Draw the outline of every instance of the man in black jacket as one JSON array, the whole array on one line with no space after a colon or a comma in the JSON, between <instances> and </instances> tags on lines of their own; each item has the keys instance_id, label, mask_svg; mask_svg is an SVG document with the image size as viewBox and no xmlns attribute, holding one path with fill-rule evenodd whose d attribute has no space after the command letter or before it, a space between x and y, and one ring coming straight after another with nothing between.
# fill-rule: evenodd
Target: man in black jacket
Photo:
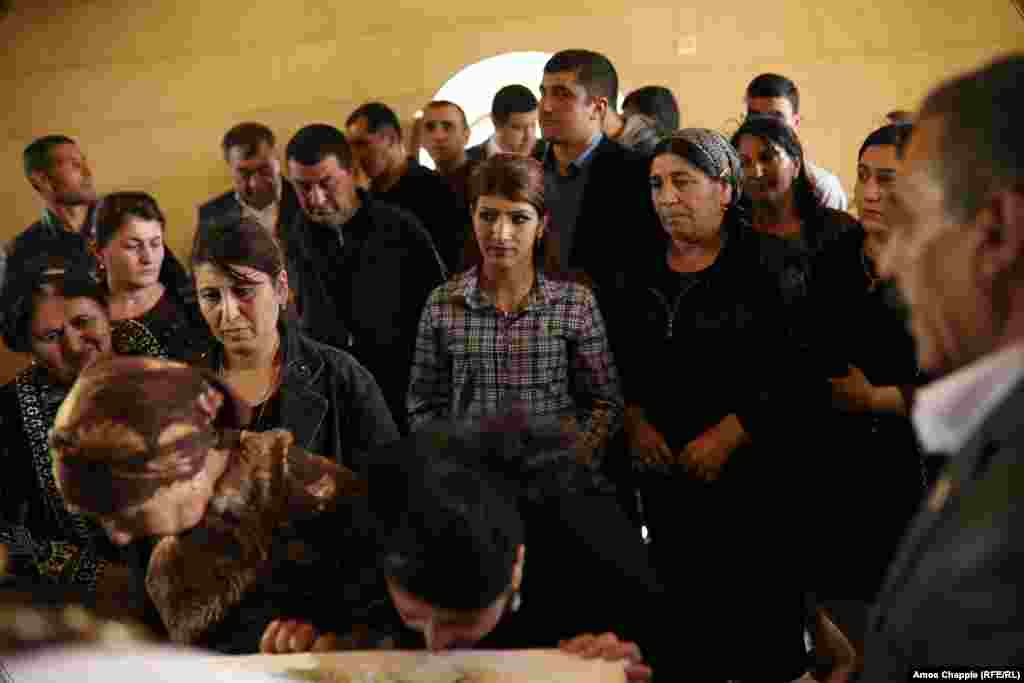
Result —
<instances>
[{"instance_id":1,"label":"man in black jacket","mask_svg":"<svg viewBox=\"0 0 1024 683\"><path fill-rule=\"evenodd\" d=\"M285 149L289 175L302 210L289 230L286 248L290 281L302 327L313 339L349 351L373 373L401 430L406 422L405 398L420 312L429 293L443 281L446 273L430 237L413 214L375 200L354 184L352 151L340 130L325 124L312 124L298 131Z\"/></svg>"},{"instance_id":2,"label":"man in black jacket","mask_svg":"<svg viewBox=\"0 0 1024 683\"><path fill-rule=\"evenodd\" d=\"M199 223L237 221L244 217L252 218L278 239L282 239L284 229L291 225L299 209L293 188L282 180L274 133L263 124L252 122L237 124L225 134L221 145L224 158L231 171L234 188L202 204L198 210Z\"/></svg>"},{"instance_id":3,"label":"man in black jacket","mask_svg":"<svg viewBox=\"0 0 1024 683\"><path fill-rule=\"evenodd\" d=\"M382 103L373 102L362 105L349 116L346 123L346 137L360 165L370 180L370 189L376 199L404 209L414 214L430 235L447 269L453 271L459 268L459 256L468 226L466 207L444 179L438 174L422 166L414 159L407 156L398 117L391 109Z\"/></svg>"},{"instance_id":4,"label":"man in black jacket","mask_svg":"<svg viewBox=\"0 0 1024 683\"><path fill-rule=\"evenodd\" d=\"M584 50L565 50L554 55L545 66L541 88L540 120L543 136L548 145L544 160L547 203L551 210L552 249L562 270L580 273L595 286L595 292L603 306L614 292L622 287L627 266L639 249L660 234L650 197L647 161L603 136L603 123L608 109L618 98L618 79L613 65L604 55Z\"/></svg>"},{"instance_id":5,"label":"man in black jacket","mask_svg":"<svg viewBox=\"0 0 1024 683\"><path fill-rule=\"evenodd\" d=\"M4 248L4 258L0 258L0 290L7 279L48 253L74 259L81 255L83 266L98 275L98 265L93 251L94 223L98 202L91 166L75 141L64 135L48 135L34 141L22 152L26 178L45 203L42 218L28 227ZM160 272L160 281L169 288L177 291L186 302L195 300L191 278L171 251L166 249ZM0 319L7 313L0 310Z\"/></svg>"}]
</instances>

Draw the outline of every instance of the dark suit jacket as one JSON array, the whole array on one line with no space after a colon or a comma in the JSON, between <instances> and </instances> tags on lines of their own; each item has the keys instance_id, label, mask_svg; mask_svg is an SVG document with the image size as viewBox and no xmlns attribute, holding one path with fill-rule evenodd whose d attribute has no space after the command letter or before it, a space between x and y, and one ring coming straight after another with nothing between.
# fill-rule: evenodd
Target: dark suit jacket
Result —
<instances>
[{"instance_id":1,"label":"dark suit jacket","mask_svg":"<svg viewBox=\"0 0 1024 683\"><path fill-rule=\"evenodd\" d=\"M649 160L604 137L593 153L575 227L568 264L546 265L568 271L583 272L596 286L595 292L604 311L609 308L609 298L624 287L626 274L632 263L657 247L661 231L651 200L648 177ZM547 248L548 254L558 254L558 226L554 226Z\"/></svg>"},{"instance_id":2,"label":"dark suit jacket","mask_svg":"<svg viewBox=\"0 0 1024 683\"><path fill-rule=\"evenodd\" d=\"M242 216L242 208L236 197L235 190L230 190L198 206L198 220L200 225L211 222L222 223L228 223L240 220ZM300 212L300 208L297 197L289 182L283 181L276 231L277 237L283 242L285 237L284 233L292 224L296 215Z\"/></svg>"},{"instance_id":3,"label":"dark suit jacket","mask_svg":"<svg viewBox=\"0 0 1024 683\"><path fill-rule=\"evenodd\" d=\"M943 505L924 505L908 531L890 569L869 626L865 652L865 672L861 680L876 683L905 680L909 667L967 666L1005 668L1024 668L1024 612L1021 608L1024 567L1024 447L1024 382L1020 382L951 462L937 487L950 486ZM943 497L932 493L929 500L936 501Z\"/></svg>"}]
</instances>

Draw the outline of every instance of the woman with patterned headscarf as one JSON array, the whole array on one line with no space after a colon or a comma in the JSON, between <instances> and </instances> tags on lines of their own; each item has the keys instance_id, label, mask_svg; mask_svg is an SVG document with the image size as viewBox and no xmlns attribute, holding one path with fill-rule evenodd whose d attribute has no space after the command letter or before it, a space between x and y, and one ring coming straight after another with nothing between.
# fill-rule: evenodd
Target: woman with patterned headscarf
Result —
<instances>
[{"instance_id":1,"label":"woman with patterned headscarf","mask_svg":"<svg viewBox=\"0 0 1024 683\"><path fill-rule=\"evenodd\" d=\"M779 321L785 313L778 274L767 265L768 256L787 248L784 242L754 234L739 203L744 178L740 160L729 142L716 131L684 128L658 144L650 166L651 197L663 228L663 240L635 273L615 330L629 330L617 344L626 398L626 436L651 542L652 559L688 624L698 679L792 681L808 668L802 634L806 612L797 571L796 532L787 513L786 470L778 464L776 436L788 419L789 389L797 385ZM755 577L751 572L750 552L768 537L777 551L768 564L759 561Z\"/></svg>"},{"instance_id":2,"label":"woman with patterned headscarf","mask_svg":"<svg viewBox=\"0 0 1024 683\"><path fill-rule=\"evenodd\" d=\"M113 542L122 545L143 537L161 537L152 553L144 583L173 641L233 653L255 653L265 626L282 613L307 619L325 629L345 634L352 603L360 601L359 578L348 575L360 557L351 520L366 487L349 469L295 447L289 431L239 432L226 427L241 424L244 407L217 376L172 361L144 358L120 358L96 364L82 373L57 414L50 440L56 484L69 510L96 519Z\"/></svg>"}]
</instances>

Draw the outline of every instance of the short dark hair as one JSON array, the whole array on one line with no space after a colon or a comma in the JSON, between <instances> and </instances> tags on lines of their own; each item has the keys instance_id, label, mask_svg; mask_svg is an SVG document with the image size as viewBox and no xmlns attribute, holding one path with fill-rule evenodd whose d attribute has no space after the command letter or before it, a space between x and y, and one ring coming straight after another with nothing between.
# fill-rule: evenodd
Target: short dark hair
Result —
<instances>
[{"instance_id":1,"label":"short dark hair","mask_svg":"<svg viewBox=\"0 0 1024 683\"><path fill-rule=\"evenodd\" d=\"M519 545L526 540L516 489L505 478L489 470L473 441L460 436L427 431L417 433L379 451L369 469L370 503L378 522L378 563L383 575L418 598L440 608L460 610L480 609L490 605L510 588Z\"/></svg>"},{"instance_id":2,"label":"short dark hair","mask_svg":"<svg viewBox=\"0 0 1024 683\"><path fill-rule=\"evenodd\" d=\"M1020 191L1024 175L1024 134L1021 129L1024 107L1024 53L1015 53L995 60L978 69L956 77L941 84L926 97L919 111L918 122L931 118L939 119L944 129L939 142L938 175L945 189L946 208L950 215L962 220L973 218L983 205L987 194L997 189L1016 188Z\"/></svg>"},{"instance_id":3,"label":"short dark hair","mask_svg":"<svg viewBox=\"0 0 1024 683\"><path fill-rule=\"evenodd\" d=\"M295 161L306 166L312 166L320 163L329 156L334 156L343 169L352 169L352 154L351 149L343 133L333 126L318 123L308 125L298 131L291 139L286 148L286 159Z\"/></svg>"},{"instance_id":4,"label":"short dark hair","mask_svg":"<svg viewBox=\"0 0 1024 683\"><path fill-rule=\"evenodd\" d=\"M544 73L575 72L577 80L591 97L604 97L608 99L610 109L617 110L618 104L618 78L616 70L608 58L597 52L579 49L571 49L559 52L550 58L544 68Z\"/></svg>"},{"instance_id":5,"label":"short dark hair","mask_svg":"<svg viewBox=\"0 0 1024 683\"><path fill-rule=\"evenodd\" d=\"M901 157L907 141L909 140L913 127L911 124L891 124L882 127L869 134L861 146L858 155L858 161L862 158L864 153L867 148L874 146L890 145L896 147L897 157Z\"/></svg>"},{"instance_id":6,"label":"short dark hair","mask_svg":"<svg viewBox=\"0 0 1024 683\"><path fill-rule=\"evenodd\" d=\"M225 159L227 159L229 151L235 147L242 147L243 156L247 157L256 153L263 144L271 148L275 147L276 141L274 134L270 128L260 123L254 122L245 122L236 125L226 132L222 140L221 145Z\"/></svg>"},{"instance_id":7,"label":"short dark hair","mask_svg":"<svg viewBox=\"0 0 1024 683\"><path fill-rule=\"evenodd\" d=\"M392 128L401 140L402 132L400 121L394 111L385 104L378 102L371 102L362 105L350 114L346 121L346 128L355 123L361 118L365 117L367 124L368 133L376 133L383 128Z\"/></svg>"},{"instance_id":8,"label":"short dark hair","mask_svg":"<svg viewBox=\"0 0 1024 683\"><path fill-rule=\"evenodd\" d=\"M23 159L24 171L27 178L31 177L33 173L41 171L49 171L53 162L51 152L55 147L66 144L78 145L72 138L62 135L48 135L35 140L27 146L23 152Z\"/></svg>"},{"instance_id":9,"label":"short dark hair","mask_svg":"<svg viewBox=\"0 0 1024 683\"><path fill-rule=\"evenodd\" d=\"M908 124L913 123L915 116L913 112L906 110L892 110L886 114L886 119L893 124Z\"/></svg>"},{"instance_id":10,"label":"short dark hair","mask_svg":"<svg viewBox=\"0 0 1024 683\"><path fill-rule=\"evenodd\" d=\"M115 192L104 197L97 208L95 220L95 235L98 248L106 247L128 217L133 217L144 220L158 222L163 230L166 224L165 217L154 198L145 192Z\"/></svg>"},{"instance_id":11,"label":"short dark hair","mask_svg":"<svg viewBox=\"0 0 1024 683\"><path fill-rule=\"evenodd\" d=\"M644 86L628 94L623 101L623 110L629 108L654 119L662 135L668 135L680 128L680 113L676 99L673 94L668 88L661 86Z\"/></svg>"},{"instance_id":12,"label":"short dark hair","mask_svg":"<svg viewBox=\"0 0 1024 683\"><path fill-rule=\"evenodd\" d=\"M512 114L528 113L535 111L538 107L538 102L533 92L526 86L519 84L510 84L499 89L492 100L491 113L492 121L497 128L506 125Z\"/></svg>"},{"instance_id":13,"label":"short dark hair","mask_svg":"<svg viewBox=\"0 0 1024 683\"><path fill-rule=\"evenodd\" d=\"M42 297L55 295L67 298L88 298L97 302L103 310L109 310L106 290L90 273L90 262L82 252L59 248L36 256L8 271L0 298L3 314L2 336L5 344L14 352L31 352L31 326L37 304Z\"/></svg>"},{"instance_id":14,"label":"short dark hair","mask_svg":"<svg viewBox=\"0 0 1024 683\"><path fill-rule=\"evenodd\" d=\"M746 92L747 98L773 98L784 97L790 101L794 114L799 113L800 100L799 91L795 83L787 77L773 73L763 73L754 78L748 86Z\"/></svg>"},{"instance_id":15,"label":"short dark hair","mask_svg":"<svg viewBox=\"0 0 1024 683\"><path fill-rule=\"evenodd\" d=\"M280 248L266 229L249 218L221 222L215 221L200 224L194 238L191 259L193 275L197 266L209 264L220 270L237 282L244 283L252 281L239 271L237 267L249 267L265 274L274 282L284 268L284 259Z\"/></svg>"},{"instance_id":16,"label":"short dark hair","mask_svg":"<svg viewBox=\"0 0 1024 683\"><path fill-rule=\"evenodd\" d=\"M448 100L433 100L424 107L424 110L446 107L451 107L457 110L461 118L462 123L465 129L469 130L469 124L468 119L462 107L456 103Z\"/></svg>"}]
</instances>

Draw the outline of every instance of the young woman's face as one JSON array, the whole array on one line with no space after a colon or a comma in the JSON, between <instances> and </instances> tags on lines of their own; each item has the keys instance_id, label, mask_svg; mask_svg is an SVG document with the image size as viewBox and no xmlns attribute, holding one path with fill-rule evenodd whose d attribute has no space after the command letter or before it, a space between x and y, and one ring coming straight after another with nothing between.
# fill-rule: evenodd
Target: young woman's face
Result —
<instances>
[{"instance_id":1,"label":"young woman's face","mask_svg":"<svg viewBox=\"0 0 1024 683\"><path fill-rule=\"evenodd\" d=\"M781 202L792 190L794 183L800 172L800 163L789 155L781 146L775 145L754 135L744 135L739 139L738 151L745 173L744 191L755 201Z\"/></svg>"},{"instance_id":2,"label":"young woman's face","mask_svg":"<svg viewBox=\"0 0 1024 683\"><path fill-rule=\"evenodd\" d=\"M286 304L288 296L287 276L283 270L274 281L268 274L254 268L243 266L233 267L237 274L243 277L241 281L211 264L201 264L194 269L195 279L201 311L213 335L229 350L241 350L258 348L275 334L282 307Z\"/></svg>"},{"instance_id":3,"label":"young woman's face","mask_svg":"<svg viewBox=\"0 0 1024 683\"><path fill-rule=\"evenodd\" d=\"M129 215L109 243L98 252L106 271L108 284L112 292L143 288L157 284L165 252L163 240L163 226L157 221L140 219Z\"/></svg>"},{"instance_id":4,"label":"young woman's face","mask_svg":"<svg viewBox=\"0 0 1024 683\"><path fill-rule=\"evenodd\" d=\"M544 234L545 222L538 214L536 208L528 202L514 201L497 196L480 196L476 202L473 214L474 229L485 267L508 269L534 266L534 247Z\"/></svg>"},{"instance_id":5,"label":"young woman's face","mask_svg":"<svg viewBox=\"0 0 1024 683\"><path fill-rule=\"evenodd\" d=\"M865 149L858 162L858 178L855 188L854 201L858 211L858 215L866 233L866 247L871 257L876 258L888 240L889 226L886 213L888 200L901 165L895 145L873 145Z\"/></svg>"},{"instance_id":6,"label":"young woman's face","mask_svg":"<svg viewBox=\"0 0 1024 683\"><path fill-rule=\"evenodd\" d=\"M71 385L83 369L111 353L111 328L108 311L96 301L87 297L67 298L53 294L43 296L36 303L30 327L30 342L31 352L36 362L46 369L53 379L62 384Z\"/></svg>"}]
</instances>

